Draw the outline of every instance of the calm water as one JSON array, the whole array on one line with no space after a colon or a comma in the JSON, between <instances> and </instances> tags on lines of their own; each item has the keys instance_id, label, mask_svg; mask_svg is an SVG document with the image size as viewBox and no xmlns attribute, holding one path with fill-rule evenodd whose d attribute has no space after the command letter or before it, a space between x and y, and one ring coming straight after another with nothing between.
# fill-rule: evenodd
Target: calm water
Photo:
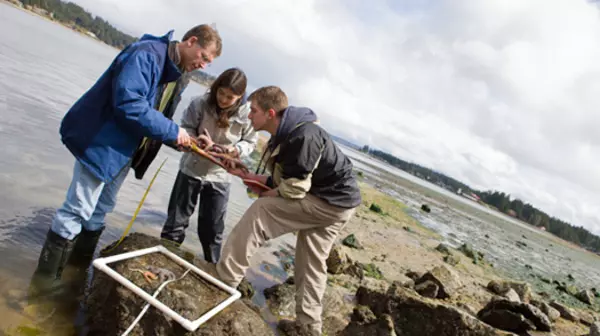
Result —
<instances>
[{"instance_id":1,"label":"calm water","mask_svg":"<svg viewBox=\"0 0 600 336\"><path fill-rule=\"evenodd\" d=\"M46 233L55 210L62 202L72 174L73 158L60 141L58 131L60 120L71 105L100 75L119 51L33 15L0 3L0 142L3 146L0 158L0 283L0 332L19 323L22 293L27 287ZM540 234L521 224L476 205L446 191L350 149L343 149L369 179L411 207L409 214L446 237L455 246L468 240L485 253L501 270L514 277L527 278L530 272L524 265L532 265L536 273L561 279L568 273L575 274L578 284L592 287L600 283L600 269L596 256L557 243L546 234ZM169 194L177 171L179 154L165 147L160 153L144 179L140 181L130 175L121 190L115 212L107 218L108 226L99 245L104 246L118 237L127 223L158 165L166 158L167 162L156 181L133 230L158 235L165 218ZM250 277L259 290L285 275L275 273L277 261L271 253L264 251L254 259L255 266ZM228 208L226 235L251 202L242 184L235 179ZM454 208L438 203L422 194L393 183L394 178L407 179L458 202L462 206ZM206 89L192 83L185 93L175 120L179 120L182 110L194 96L202 93ZM195 221L193 217L184 246L200 254L201 249L195 233ZM424 202L435 205L429 215L416 210ZM515 241L522 240L523 233L527 235L528 249L515 248ZM294 240L288 236L269 244L273 246ZM269 272L262 272L269 263Z\"/></svg>"}]
</instances>

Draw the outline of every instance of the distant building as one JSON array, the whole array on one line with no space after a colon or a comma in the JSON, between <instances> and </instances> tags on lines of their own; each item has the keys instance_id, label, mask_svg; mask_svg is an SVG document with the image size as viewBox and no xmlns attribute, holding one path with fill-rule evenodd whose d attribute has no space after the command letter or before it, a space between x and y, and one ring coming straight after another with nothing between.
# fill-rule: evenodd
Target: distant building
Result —
<instances>
[{"instance_id":1,"label":"distant building","mask_svg":"<svg viewBox=\"0 0 600 336\"><path fill-rule=\"evenodd\" d=\"M22 9L23 5L22 2L18 0L9 0L7 1L14 5L18 7L21 7Z\"/></svg>"},{"instance_id":2,"label":"distant building","mask_svg":"<svg viewBox=\"0 0 600 336\"><path fill-rule=\"evenodd\" d=\"M48 16L48 12L44 9L40 8L34 5L32 11L37 14L44 16Z\"/></svg>"},{"instance_id":3,"label":"distant building","mask_svg":"<svg viewBox=\"0 0 600 336\"><path fill-rule=\"evenodd\" d=\"M481 201L479 197L475 194L471 192L465 193L463 193L461 188L460 187L456 193L468 199L478 203Z\"/></svg>"}]
</instances>

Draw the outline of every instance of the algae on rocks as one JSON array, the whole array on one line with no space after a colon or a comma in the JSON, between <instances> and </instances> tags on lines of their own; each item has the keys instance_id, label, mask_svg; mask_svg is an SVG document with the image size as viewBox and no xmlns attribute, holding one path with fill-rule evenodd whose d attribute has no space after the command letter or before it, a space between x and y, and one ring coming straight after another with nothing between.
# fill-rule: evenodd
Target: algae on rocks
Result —
<instances>
[{"instance_id":1,"label":"algae on rocks","mask_svg":"<svg viewBox=\"0 0 600 336\"><path fill-rule=\"evenodd\" d=\"M484 258L484 254L478 251L475 251L470 244L466 243L459 248L459 249L462 253L473 260L473 264L479 264Z\"/></svg>"},{"instance_id":2,"label":"algae on rocks","mask_svg":"<svg viewBox=\"0 0 600 336\"><path fill-rule=\"evenodd\" d=\"M351 248L362 250L364 248L360 243L354 234L349 234L342 242L342 244Z\"/></svg>"},{"instance_id":3,"label":"algae on rocks","mask_svg":"<svg viewBox=\"0 0 600 336\"><path fill-rule=\"evenodd\" d=\"M373 202L369 208L369 210L370 210L376 213L380 214L384 214L384 213L381 207L378 205L374 203Z\"/></svg>"}]
</instances>

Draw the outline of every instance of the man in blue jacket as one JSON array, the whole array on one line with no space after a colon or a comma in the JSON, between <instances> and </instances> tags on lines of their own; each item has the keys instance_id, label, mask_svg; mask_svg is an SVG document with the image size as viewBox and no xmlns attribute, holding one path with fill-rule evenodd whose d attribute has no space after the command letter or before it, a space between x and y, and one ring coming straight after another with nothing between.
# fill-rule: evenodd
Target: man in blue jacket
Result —
<instances>
[{"instance_id":1,"label":"man in blue jacket","mask_svg":"<svg viewBox=\"0 0 600 336\"><path fill-rule=\"evenodd\" d=\"M118 192L132 165L133 156L149 142L156 141L174 146L185 146L190 144L190 135L164 114L165 110L179 95L176 84L182 73L205 67L221 54L222 42L218 32L208 25L199 25L186 32L181 42L171 41L172 31L161 37L146 35L120 52L106 71L98 80L69 110L61 123L60 132L63 142L76 159L73 176L64 204L57 211L40 255L34 278L44 282L60 279L62 271L68 262L78 266L88 266L105 223L105 215L114 209Z\"/></svg>"}]
</instances>

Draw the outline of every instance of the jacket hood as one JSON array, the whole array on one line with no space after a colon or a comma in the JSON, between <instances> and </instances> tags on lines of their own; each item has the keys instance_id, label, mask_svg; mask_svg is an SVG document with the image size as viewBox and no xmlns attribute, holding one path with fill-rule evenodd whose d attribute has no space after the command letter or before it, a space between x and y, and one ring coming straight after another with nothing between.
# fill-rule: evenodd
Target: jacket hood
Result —
<instances>
[{"instance_id":1,"label":"jacket hood","mask_svg":"<svg viewBox=\"0 0 600 336\"><path fill-rule=\"evenodd\" d=\"M317 116L311 109L303 107L296 107L290 106L284 110L281 121L276 134L270 142L270 147L274 148L278 145L283 141L284 141L288 134L298 126L301 124L309 122L317 122Z\"/></svg>"},{"instance_id":2,"label":"jacket hood","mask_svg":"<svg viewBox=\"0 0 600 336\"><path fill-rule=\"evenodd\" d=\"M168 56L168 46L172 39L173 33L173 29L164 35L160 36L156 36L149 34L144 34L140 39L140 41L150 41L160 43L164 43L165 47L165 51L167 54L165 58L165 63L162 76L159 82L162 84L174 81L178 79L181 75L181 71L179 70L177 66Z\"/></svg>"},{"instance_id":3,"label":"jacket hood","mask_svg":"<svg viewBox=\"0 0 600 336\"><path fill-rule=\"evenodd\" d=\"M172 30L162 36L156 36L149 34L144 34L140 39L140 41L161 41L167 44L171 41L172 37L174 31Z\"/></svg>"}]
</instances>

